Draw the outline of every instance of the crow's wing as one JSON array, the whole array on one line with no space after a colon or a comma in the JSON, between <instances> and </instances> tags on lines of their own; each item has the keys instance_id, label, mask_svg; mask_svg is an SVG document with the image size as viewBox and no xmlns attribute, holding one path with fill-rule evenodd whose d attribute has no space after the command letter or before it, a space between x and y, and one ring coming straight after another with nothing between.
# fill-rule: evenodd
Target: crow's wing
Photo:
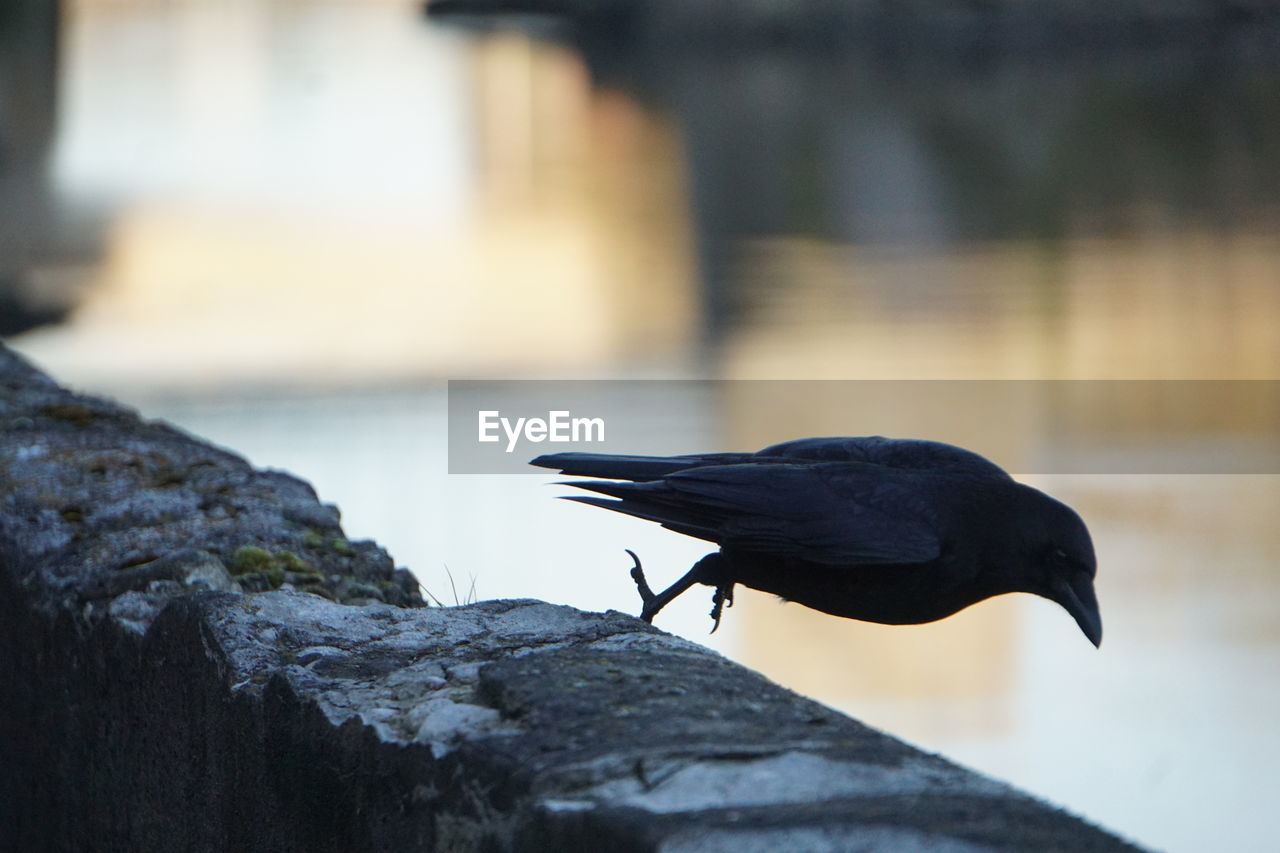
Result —
<instances>
[{"instance_id":1,"label":"crow's wing","mask_svg":"<svg viewBox=\"0 0 1280 853\"><path fill-rule=\"evenodd\" d=\"M575 482L571 485L619 499L612 501L596 498L572 499L658 522L666 527L734 549L791 556L826 565L839 566L874 563L917 563L937 558L941 549L933 503L918 477L862 463L790 464L750 464L688 468L652 482L634 483Z\"/></svg>"},{"instance_id":2,"label":"crow's wing","mask_svg":"<svg viewBox=\"0 0 1280 853\"><path fill-rule=\"evenodd\" d=\"M892 439L878 436L799 439L773 445L755 453L718 453L665 456L620 455L571 452L543 455L531 461L534 466L557 469L567 475L642 482L657 480L676 472L694 468L752 463L791 462L863 462L890 468L951 473L964 473L1010 480L1008 473L981 455L946 443L913 439Z\"/></svg>"},{"instance_id":3,"label":"crow's wing","mask_svg":"<svg viewBox=\"0 0 1280 853\"><path fill-rule=\"evenodd\" d=\"M661 457L652 456L600 454L575 452L540 455L528 464L540 467L557 469L563 474L574 476L595 477L639 482L656 480L678 471L708 465L727 465L748 461L752 455L747 453L723 453Z\"/></svg>"},{"instance_id":4,"label":"crow's wing","mask_svg":"<svg viewBox=\"0 0 1280 853\"><path fill-rule=\"evenodd\" d=\"M770 446L754 454L754 458L776 460L789 459L819 462L866 462L891 468L930 471L941 473L963 473L1009 480L1010 476L999 466L977 453L942 442L914 439L893 439L880 436L861 436L800 439Z\"/></svg>"}]
</instances>

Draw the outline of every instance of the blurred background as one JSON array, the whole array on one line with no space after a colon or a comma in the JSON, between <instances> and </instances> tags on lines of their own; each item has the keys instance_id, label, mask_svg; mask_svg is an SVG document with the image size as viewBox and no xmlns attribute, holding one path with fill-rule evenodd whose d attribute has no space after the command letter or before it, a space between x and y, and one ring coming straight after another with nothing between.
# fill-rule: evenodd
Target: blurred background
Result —
<instances>
[{"instance_id":1,"label":"blurred background","mask_svg":"<svg viewBox=\"0 0 1280 853\"><path fill-rule=\"evenodd\" d=\"M449 476L445 380L487 378L1280 380L1280 53L1267 3L1178 3L1179 16L1106 22L1044 19L1049 3L1022 3L1020 16L1000 15L1001 4L947 4L948 14L860 20L841 11L868 4L597 2L576 18L429 15L408 0L9 0L0 7L0 335L62 382L119 400L314 484L356 538L376 538L441 601L529 596L591 609L639 610L623 547L638 550L655 585L679 576L708 548L645 523L554 500L547 476ZM889 628L838 620L744 590L718 633L708 638L710 596L696 589L662 614L660 624L904 739L1021 786L1145 844L1170 850L1267 849L1276 839L1272 809L1280 773L1280 478L1274 474L1062 473L1025 478L1078 508L1095 535L1106 640L1096 652L1055 605L1026 596L997 598L929 627ZM852 399L738 397L730 390L700 401L672 451L751 450L793 436L872 433ZM1161 407L1117 427L1096 395L1070 415L1094 429L1099 454L1177 436L1187 448L1219 438L1194 418L1171 425ZM1045 411L988 411L924 436L962 442L1000 430L999 463L1027 475Z\"/></svg>"}]
</instances>

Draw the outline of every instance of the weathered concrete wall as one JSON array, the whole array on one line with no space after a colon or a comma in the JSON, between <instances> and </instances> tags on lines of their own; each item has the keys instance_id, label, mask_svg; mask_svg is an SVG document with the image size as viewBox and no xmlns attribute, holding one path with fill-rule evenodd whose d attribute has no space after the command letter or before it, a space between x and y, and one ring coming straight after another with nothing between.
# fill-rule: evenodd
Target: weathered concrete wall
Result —
<instances>
[{"instance_id":1,"label":"weathered concrete wall","mask_svg":"<svg viewBox=\"0 0 1280 853\"><path fill-rule=\"evenodd\" d=\"M1126 850L1125 842L1001 783L963 770L780 688L713 653L619 613L594 614L536 601L491 601L458 608L421 608L412 580L372 544L346 542L333 509L319 505L308 485L284 474L254 471L241 459L103 401L71 395L0 346L0 768L0 850L366 851L467 850L763 851L768 850Z\"/></svg>"}]
</instances>

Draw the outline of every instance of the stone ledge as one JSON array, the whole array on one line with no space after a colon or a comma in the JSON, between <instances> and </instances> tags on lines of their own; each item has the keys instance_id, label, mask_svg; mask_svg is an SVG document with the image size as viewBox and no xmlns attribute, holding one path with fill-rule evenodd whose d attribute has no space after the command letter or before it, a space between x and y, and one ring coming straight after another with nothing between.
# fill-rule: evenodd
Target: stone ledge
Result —
<instances>
[{"instance_id":1,"label":"stone ledge","mask_svg":"<svg viewBox=\"0 0 1280 853\"><path fill-rule=\"evenodd\" d=\"M0 850L264 850L279 851L540 850L697 851L930 849L935 850L1132 850L1120 839L1010 787L929 755L787 690L705 649L619 613L590 613L532 600L488 601L457 608L401 607L364 595L345 605L330 599L343 583L399 592L413 604L412 580L371 543L349 543L349 554L330 554L342 530L305 484L284 474L256 472L239 458L103 401L71 395L0 347L0 763ZM273 556L287 548L297 562L279 566L280 590L249 593L228 565L245 546ZM297 582L302 564L325 566L327 586ZM32 416L32 407L67 407Z\"/></svg>"}]
</instances>

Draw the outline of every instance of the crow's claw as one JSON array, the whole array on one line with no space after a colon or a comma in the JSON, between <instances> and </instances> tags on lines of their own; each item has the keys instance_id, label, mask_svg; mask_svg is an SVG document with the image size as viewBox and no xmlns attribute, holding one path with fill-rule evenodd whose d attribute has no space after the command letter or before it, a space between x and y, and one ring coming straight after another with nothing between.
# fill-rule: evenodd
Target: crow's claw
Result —
<instances>
[{"instance_id":1,"label":"crow's claw","mask_svg":"<svg viewBox=\"0 0 1280 853\"><path fill-rule=\"evenodd\" d=\"M732 607L734 584L731 582L717 586L713 595L713 607L710 613L714 623L710 633L714 634L718 628L725 606Z\"/></svg>"},{"instance_id":2,"label":"crow's claw","mask_svg":"<svg viewBox=\"0 0 1280 853\"><path fill-rule=\"evenodd\" d=\"M626 553L632 558L634 564L630 571L631 576L635 582L642 600L646 602L652 600L655 596L647 582L640 559L636 553L629 549L625 549Z\"/></svg>"},{"instance_id":3,"label":"crow's claw","mask_svg":"<svg viewBox=\"0 0 1280 853\"><path fill-rule=\"evenodd\" d=\"M642 611L640 618L647 623L651 623L659 608L654 608L653 605L657 597L649 586L639 557L635 552L629 549L625 549L632 559L634 564L630 571L630 575L636 584L638 592L642 600Z\"/></svg>"},{"instance_id":4,"label":"crow's claw","mask_svg":"<svg viewBox=\"0 0 1280 853\"><path fill-rule=\"evenodd\" d=\"M718 555L709 555L701 560L682 577L662 592L655 594L647 583L640 559L632 550L625 549L632 558L634 564L630 572L643 603L642 611L639 617L646 623L652 623L654 617L668 604L693 585L702 581L707 561L714 557L718 559ZM732 599L730 583L728 597Z\"/></svg>"}]
</instances>

